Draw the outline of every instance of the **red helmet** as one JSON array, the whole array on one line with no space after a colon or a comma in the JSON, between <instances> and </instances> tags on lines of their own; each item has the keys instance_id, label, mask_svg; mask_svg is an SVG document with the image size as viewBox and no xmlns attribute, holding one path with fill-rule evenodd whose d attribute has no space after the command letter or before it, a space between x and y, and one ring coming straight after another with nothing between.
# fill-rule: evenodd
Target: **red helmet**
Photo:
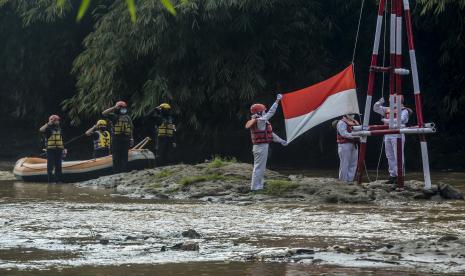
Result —
<instances>
[{"instance_id":1,"label":"red helmet","mask_svg":"<svg viewBox=\"0 0 465 276\"><path fill-rule=\"evenodd\" d=\"M122 101L118 101L116 104L117 107L127 107L127 106L126 102Z\"/></svg>"},{"instance_id":2,"label":"red helmet","mask_svg":"<svg viewBox=\"0 0 465 276\"><path fill-rule=\"evenodd\" d=\"M265 111L266 110L266 106L262 104L254 104L250 107L250 111L253 115L254 114Z\"/></svg>"},{"instance_id":3,"label":"red helmet","mask_svg":"<svg viewBox=\"0 0 465 276\"><path fill-rule=\"evenodd\" d=\"M59 116L54 114L55 115L51 115L49 118L49 121L55 122L53 121L59 121L60 119L60 117Z\"/></svg>"}]
</instances>

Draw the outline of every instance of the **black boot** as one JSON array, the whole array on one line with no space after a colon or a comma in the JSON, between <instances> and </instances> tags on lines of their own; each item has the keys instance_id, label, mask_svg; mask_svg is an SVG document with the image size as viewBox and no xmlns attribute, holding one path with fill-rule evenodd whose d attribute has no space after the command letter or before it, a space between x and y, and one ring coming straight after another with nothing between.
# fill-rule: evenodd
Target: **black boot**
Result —
<instances>
[{"instance_id":1,"label":"black boot","mask_svg":"<svg viewBox=\"0 0 465 276\"><path fill-rule=\"evenodd\" d=\"M385 184L392 184L396 183L395 180L396 182L396 177L390 177L389 180L386 181Z\"/></svg>"}]
</instances>

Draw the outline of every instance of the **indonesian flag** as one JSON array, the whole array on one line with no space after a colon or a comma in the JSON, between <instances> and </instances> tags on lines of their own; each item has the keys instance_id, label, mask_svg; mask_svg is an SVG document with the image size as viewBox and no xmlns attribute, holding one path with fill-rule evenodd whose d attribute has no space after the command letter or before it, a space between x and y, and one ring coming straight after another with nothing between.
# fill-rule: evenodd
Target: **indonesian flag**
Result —
<instances>
[{"instance_id":1,"label":"indonesian flag","mask_svg":"<svg viewBox=\"0 0 465 276\"><path fill-rule=\"evenodd\" d=\"M290 142L308 130L315 126L333 118L347 114L354 113L359 114L359 108L356 93L356 87L352 64L346 69L334 76L324 81L309 87L290 93L284 94L282 100L282 106L285 119L287 142Z\"/></svg>"}]
</instances>

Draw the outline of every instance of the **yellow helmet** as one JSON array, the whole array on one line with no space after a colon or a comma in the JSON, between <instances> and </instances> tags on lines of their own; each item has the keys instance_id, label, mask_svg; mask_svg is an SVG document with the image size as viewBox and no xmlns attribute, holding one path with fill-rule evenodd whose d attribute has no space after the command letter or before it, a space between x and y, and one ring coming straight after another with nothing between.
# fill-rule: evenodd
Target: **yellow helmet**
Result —
<instances>
[{"instance_id":1,"label":"yellow helmet","mask_svg":"<svg viewBox=\"0 0 465 276\"><path fill-rule=\"evenodd\" d=\"M101 119L102 120L98 120L97 122L97 126L107 126L107 122L106 121Z\"/></svg>"},{"instance_id":2,"label":"yellow helmet","mask_svg":"<svg viewBox=\"0 0 465 276\"><path fill-rule=\"evenodd\" d=\"M163 103L159 105L158 108L168 110L166 109L171 109L171 108L170 104L166 103Z\"/></svg>"}]
</instances>

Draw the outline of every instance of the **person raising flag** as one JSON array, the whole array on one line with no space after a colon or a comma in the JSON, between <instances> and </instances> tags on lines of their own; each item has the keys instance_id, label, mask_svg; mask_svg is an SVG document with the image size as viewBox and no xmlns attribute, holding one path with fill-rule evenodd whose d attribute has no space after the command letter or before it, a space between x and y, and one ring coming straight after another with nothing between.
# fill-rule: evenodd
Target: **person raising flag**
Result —
<instances>
[{"instance_id":1,"label":"person raising flag","mask_svg":"<svg viewBox=\"0 0 465 276\"><path fill-rule=\"evenodd\" d=\"M278 94L276 100L266 113L266 106L262 104L254 104L250 107L251 119L246 124L245 128L250 130L253 147L254 164L251 183L251 192L262 190L264 187L264 177L268 155L269 145L272 142L277 142L284 146L287 146L287 142L274 133L273 134L272 126L268 120L275 114L279 103L282 98L282 94Z\"/></svg>"},{"instance_id":2,"label":"person raising flag","mask_svg":"<svg viewBox=\"0 0 465 276\"><path fill-rule=\"evenodd\" d=\"M343 116L341 120L338 121L336 127L337 131L337 135L338 153L340 161L339 180L347 183L352 184L356 173L358 157L358 148L359 138L355 136L352 136L352 128L361 124L355 119L354 114L348 114Z\"/></svg>"}]
</instances>

